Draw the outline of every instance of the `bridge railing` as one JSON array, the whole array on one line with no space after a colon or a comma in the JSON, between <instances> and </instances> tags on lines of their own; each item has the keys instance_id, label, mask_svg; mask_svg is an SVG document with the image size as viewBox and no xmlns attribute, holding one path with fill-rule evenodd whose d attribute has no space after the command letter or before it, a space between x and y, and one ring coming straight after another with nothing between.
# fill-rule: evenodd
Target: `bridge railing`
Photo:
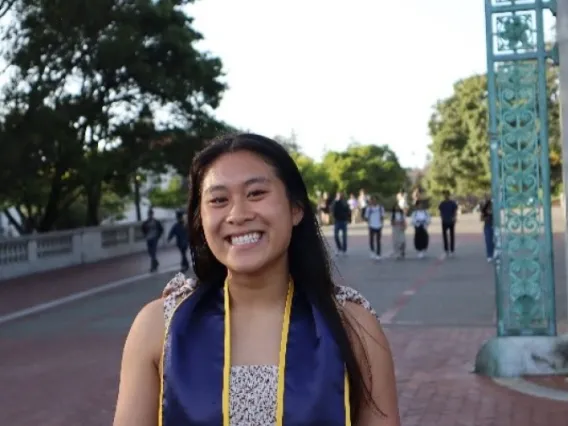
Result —
<instances>
[{"instance_id":1,"label":"bridge railing","mask_svg":"<svg viewBox=\"0 0 568 426\"><path fill-rule=\"evenodd\" d=\"M142 252L146 250L146 243L141 230L141 223L131 223L129 224L113 225L57 232L53 232L0 240L0 280L12 278L65 267L95 262L120 256ZM164 233L159 244L165 246L167 234L175 220L161 220L164 227Z\"/></svg>"}]
</instances>

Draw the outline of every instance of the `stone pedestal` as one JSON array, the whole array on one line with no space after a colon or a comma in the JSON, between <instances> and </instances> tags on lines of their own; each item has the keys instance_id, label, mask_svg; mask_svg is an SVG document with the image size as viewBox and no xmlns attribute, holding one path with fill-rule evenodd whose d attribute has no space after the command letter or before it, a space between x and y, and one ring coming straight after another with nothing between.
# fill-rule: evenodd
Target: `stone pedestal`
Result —
<instances>
[{"instance_id":1,"label":"stone pedestal","mask_svg":"<svg viewBox=\"0 0 568 426\"><path fill-rule=\"evenodd\" d=\"M528 375L563 375L568 374L568 335L557 337L496 337L485 342L476 356L474 372L481 375L493 377L518 377Z\"/></svg>"}]
</instances>

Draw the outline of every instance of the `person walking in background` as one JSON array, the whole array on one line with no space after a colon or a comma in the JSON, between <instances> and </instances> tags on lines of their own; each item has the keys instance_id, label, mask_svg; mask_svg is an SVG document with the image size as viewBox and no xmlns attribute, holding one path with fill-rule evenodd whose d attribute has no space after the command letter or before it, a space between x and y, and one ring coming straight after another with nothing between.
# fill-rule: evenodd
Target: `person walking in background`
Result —
<instances>
[{"instance_id":1,"label":"person walking in background","mask_svg":"<svg viewBox=\"0 0 568 426\"><path fill-rule=\"evenodd\" d=\"M361 215L359 206L358 201L354 194L351 194L348 203L351 213L351 223L354 224L360 222L361 218Z\"/></svg>"},{"instance_id":2,"label":"person walking in background","mask_svg":"<svg viewBox=\"0 0 568 426\"><path fill-rule=\"evenodd\" d=\"M358 204L358 208L360 216L360 218L364 218L365 216L365 211L369 203L369 198L365 190L364 189L360 189L358 199L357 197Z\"/></svg>"},{"instance_id":3,"label":"person walking in background","mask_svg":"<svg viewBox=\"0 0 568 426\"><path fill-rule=\"evenodd\" d=\"M429 245L429 241L428 226L431 220L430 215L424 207L424 203L421 201L417 203L416 208L412 214L412 223L415 229L414 243L419 259L424 257Z\"/></svg>"},{"instance_id":4,"label":"person walking in background","mask_svg":"<svg viewBox=\"0 0 568 426\"><path fill-rule=\"evenodd\" d=\"M321 224L324 225L329 225L330 223L330 207L332 202L331 198L327 192L323 192L323 193L319 201L319 207L318 207L321 212Z\"/></svg>"},{"instance_id":5,"label":"person walking in background","mask_svg":"<svg viewBox=\"0 0 568 426\"><path fill-rule=\"evenodd\" d=\"M403 259L405 256L406 241L406 237L405 233L407 224L406 223L406 216L404 211L400 207L398 203L395 203L392 210L391 222L392 230L392 234L394 254L396 259Z\"/></svg>"},{"instance_id":6,"label":"person walking in background","mask_svg":"<svg viewBox=\"0 0 568 426\"><path fill-rule=\"evenodd\" d=\"M337 250L337 255L346 255L347 251L347 230L350 219L351 212L349 206L342 193L338 191L336 198L331 207L331 212L334 222L334 237Z\"/></svg>"},{"instance_id":7,"label":"person walking in background","mask_svg":"<svg viewBox=\"0 0 568 426\"><path fill-rule=\"evenodd\" d=\"M381 260L381 241L384 213L384 208L376 201L375 197L371 197L370 202L365 211L365 220L367 221L369 230L369 235L370 255L372 259Z\"/></svg>"},{"instance_id":8,"label":"person walking in background","mask_svg":"<svg viewBox=\"0 0 568 426\"><path fill-rule=\"evenodd\" d=\"M147 247L148 253L150 257L151 263L150 271L154 272L158 269L159 265L157 258L157 250L158 242L163 233L163 227L160 221L156 220L154 217L153 209L148 211L148 216L147 220L143 222L142 227L142 232L146 240Z\"/></svg>"},{"instance_id":9,"label":"person walking in background","mask_svg":"<svg viewBox=\"0 0 568 426\"><path fill-rule=\"evenodd\" d=\"M397 195L397 201L399 208L403 211L405 215L408 214L408 204L406 191L402 188Z\"/></svg>"},{"instance_id":10,"label":"person walking in background","mask_svg":"<svg viewBox=\"0 0 568 426\"><path fill-rule=\"evenodd\" d=\"M438 208L441 216L443 241L444 247L444 256L453 256L455 249L455 224L457 219L458 205L454 200L450 199L450 195L449 191L444 191L444 200L440 203Z\"/></svg>"},{"instance_id":11,"label":"person walking in background","mask_svg":"<svg viewBox=\"0 0 568 426\"><path fill-rule=\"evenodd\" d=\"M486 250L487 261L492 262L494 258L494 243L493 220L492 201L490 196L491 195L487 194L484 201L482 202L480 207L481 219L484 224L484 234Z\"/></svg>"},{"instance_id":12,"label":"person walking in background","mask_svg":"<svg viewBox=\"0 0 568 426\"><path fill-rule=\"evenodd\" d=\"M186 272L189 268L189 262L187 256L188 244L189 246L188 240L187 225L184 220L184 212L178 211L176 214L176 218L177 220L170 230L168 237L168 243L174 238L176 239L176 245L180 252L181 258L181 273Z\"/></svg>"}]
</instances>

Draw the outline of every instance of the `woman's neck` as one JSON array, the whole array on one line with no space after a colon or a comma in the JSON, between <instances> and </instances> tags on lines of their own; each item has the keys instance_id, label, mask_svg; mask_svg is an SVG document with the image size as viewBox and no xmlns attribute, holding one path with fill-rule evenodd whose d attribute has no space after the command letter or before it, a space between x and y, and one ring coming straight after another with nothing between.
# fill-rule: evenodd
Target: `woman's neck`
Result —
<instances>
[{"instance_id":1,"label":"woman's neck","mask_svg":"<svg viewBox=\"0 0 568 426\"><path fill-rule=\"evenodd\" d=\"M247 308L256 308L269 307L282 304L286 297L288 290L290 278L287 261L255 274L241 274L229 272L228 279L231 302L234 309Z\"/></svg>"}]
</instances>

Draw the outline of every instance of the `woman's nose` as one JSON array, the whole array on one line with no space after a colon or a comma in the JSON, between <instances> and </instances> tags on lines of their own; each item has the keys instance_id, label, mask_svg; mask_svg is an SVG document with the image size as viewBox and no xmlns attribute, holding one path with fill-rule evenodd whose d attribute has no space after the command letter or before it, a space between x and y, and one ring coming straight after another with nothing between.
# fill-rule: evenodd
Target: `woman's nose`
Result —
<instances>
[{"instance_id":1,"label":"woman's nose","mask_svg":"<svg viewBox=\"0 0 568 426\"><path fill-rule=\"evenodd\" d=\"M246 200L235 200L231 208L227 221L232 224L237 225L241 225L254 218L254 212L251 211Z\"/></svg>"}]
</instances>

